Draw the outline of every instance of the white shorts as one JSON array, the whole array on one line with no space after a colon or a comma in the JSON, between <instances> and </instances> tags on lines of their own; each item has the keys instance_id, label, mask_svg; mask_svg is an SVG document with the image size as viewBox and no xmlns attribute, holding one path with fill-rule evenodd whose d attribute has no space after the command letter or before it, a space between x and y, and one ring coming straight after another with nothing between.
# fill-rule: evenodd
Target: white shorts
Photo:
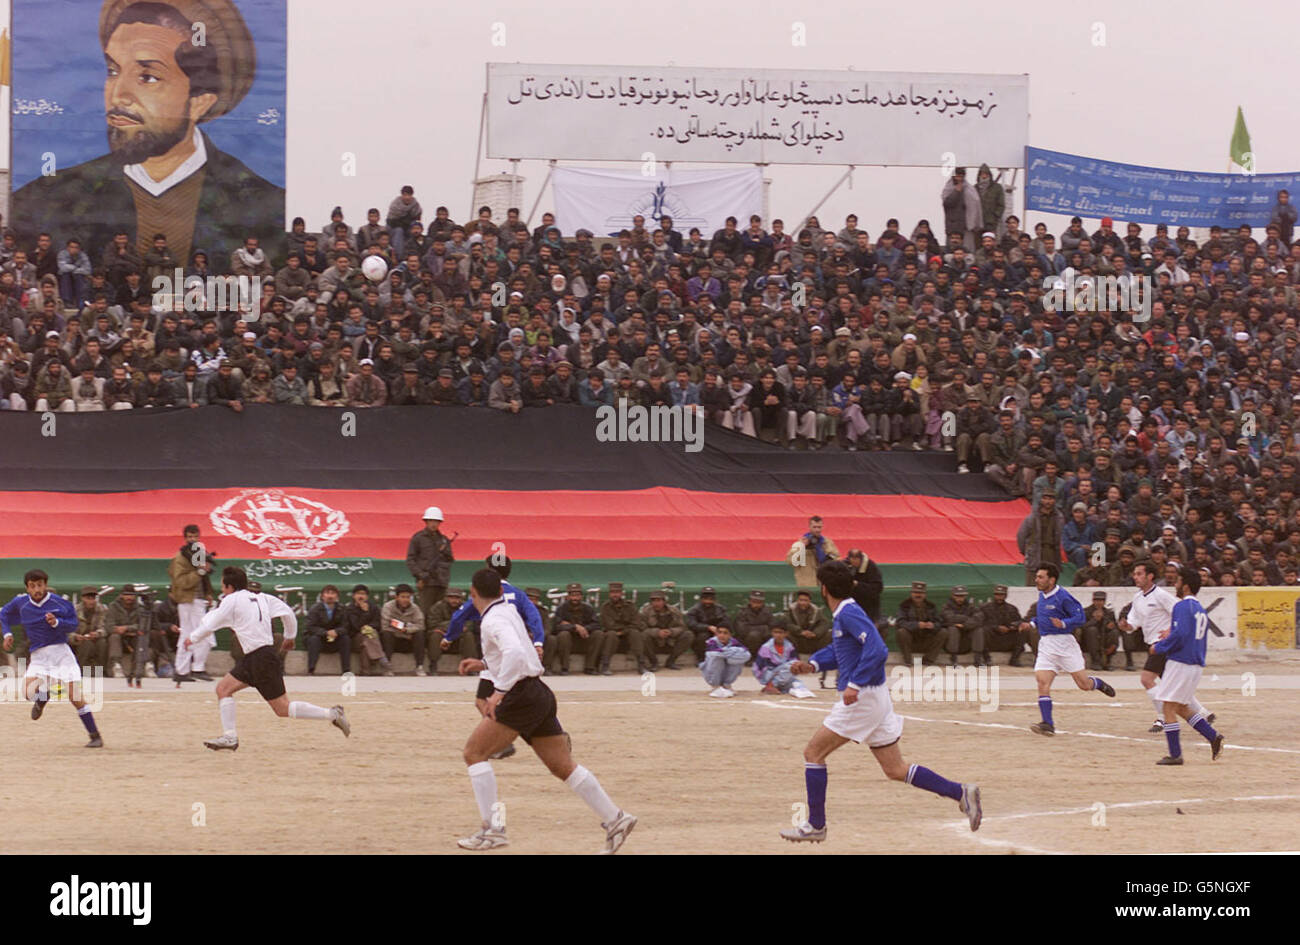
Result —
<instances>
[{"instance_id":1,"label":"white shorts","mask_svg":"<svg viewBox=\"0 0 1300 945\"><path fill-rule=\"evenodd\" d=\"M1170 702L1180 704L1189 704L1195 696L1203 671L1203 666L1168 660L1158 681L1151 691L1151 697L1161 702Z\"/></svg>"},{"instance_id":2,"label":"white shorts","mask_svg":"<svg viewBox=\"0 0 1300 945\"><path fill-rule=\"evenodd\" d=\"M67 683L82 681L83 676L81 667L72 649L66 643L46 645L31 652L25 678L40 678Z\"/></svg>"},{"instance_id":3,"label":"white shorts","mask_svg":"<svg viewBox=\"0 0 1300 945\"><path fill-rule=\"evenodd\" d=\"M1074 635L1070 633L1040 635L1037 655L1034 668L1035 672L1046 670L1061 674L1071 674L1086 669L1082 652Z\"/></svg>"},{"instance_id":4,"label":"white shorts","mask_svg":"<svg viewBox=\"0 0 1300 945\"><path fill-rule=\"evenodd\" d=\"M847 706L841 697L833 707L823 724L829 730L856 743L864 742L870 747L884 747L898 740L902 733L902 719L894 713L891 695L886 685L861 688L856 702Z\"/></svg>"}]
</instances>

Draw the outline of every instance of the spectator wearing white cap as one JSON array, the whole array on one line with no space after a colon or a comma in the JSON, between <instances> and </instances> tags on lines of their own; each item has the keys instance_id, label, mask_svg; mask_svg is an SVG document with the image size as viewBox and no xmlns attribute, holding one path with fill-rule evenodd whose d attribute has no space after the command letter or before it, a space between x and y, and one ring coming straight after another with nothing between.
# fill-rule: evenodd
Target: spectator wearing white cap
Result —
<instances>
[{"instance_id":1,"label":"spectator wearing white cap","mask_svg":"<svg viewBox=\"0 0 1300 945\"><path fill-rule=\"evenodd\" d=\"M387 385L375 373L373 359L363 358L360 362L359 371L348 379L346 385L348 397L348 407L370 407L383 406L387 400Z\"/></svg>"}]
</instances>

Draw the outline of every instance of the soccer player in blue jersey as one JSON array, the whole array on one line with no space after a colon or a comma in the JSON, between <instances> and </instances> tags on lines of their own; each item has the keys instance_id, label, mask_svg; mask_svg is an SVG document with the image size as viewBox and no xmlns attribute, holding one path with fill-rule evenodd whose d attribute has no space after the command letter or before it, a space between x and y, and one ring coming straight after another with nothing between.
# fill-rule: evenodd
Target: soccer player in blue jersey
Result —
<instances>
[{"instance_id":1,"label":"soccer player in blue jersey","mask_svg":"<svg viewBox=\"0 0 1300 945\"><path fill-rule=\"evenodd\" d=\"M883 669L889 652L875 625L853 598L854 575L848 564L835 559L819 565L816 576L822 594L833 615L832 642L807 660L790 664L795 674L837 669L840 698L804 750L808 819L797 827L781 831L781 836L792 842L820 842L826 839L827 756L847 742L866 742L886 776L952 799L968 817L971 830L978 830L982 817L979 786L949 781L926 767L906 764L899 746L903 722L894 712Z\"/></svg>"},{"instance_id":2,"label":"soccer player in blue jersey","mask_svg":"<svg viewBox=\"0 0 1300 945\"><path fill-rule=\"evenodd\" d=\"M524 592L506 581L512 569L512 563L510 557L493 553L485 558L485 565L499 574L502 584L502 596L521 616L540 659L544 651L545 632L540 613L537 608ZM456 639L460 637L468 621L479 619L480 615L470 596L452 616L440 646L442 652L447 652ZM487 700L492 694L493 688L489 679L481 675L476 694L476 706L482 715L486 717ZM518 750L511 744L492 757L498 759L510 757Z\"/></svg>"},{"instance_id":3,"label":"soccer player in blue jersey","mask_svg":"<svg viewBox=\"0 0 1300 945\"><path fill-rule=\"evenodd\" d=\"M75 606L65 599L49 592L47 572L34 568L23 576L27 592L16 596L0 610L0 628L3 632L3 649L7 652L13 649L12 627L20 622L24 628L29 645L30 661L24 676L24 696L33 702L31 719L39 720L50 697L51 683L68 684L69 700L76 709L90 737L85 747L100 748L103 742L90 709L82 698L82 671L74 653L66 642L69 635L77 630L78 622Z\"/></svg>"},{"instance_id":4,"label":"soccer player in blue jersey","mask_svg":"<svg viewBox=\"0 0 1300 945\"><path fill-rule=\"evenodd\" d=\"M1115 697L1115 690L1100 678L1086 674L1083 655L1073 631L1085 622L1085 613L1081 604L1066 590L1059 586L1059 568L1049 561L1036 570L1035 582L1039 592L1034 623L1039 635L1038 652L1034 666L1041 721L1030 726L1032 731L1047 736L1055 735L1050 692L1052 683L1058 672L1070 675L1082 691L1096 690L1110 697Z\"/></svg>"},{"instance_id":5,"label":"soccer player in blue jersey","mask_svg":"<svg viewBox=\"0 0 1300 945\"><path fill-rule=\"evenodd\" d=\"M1173 608L1171 626L1150 648L1151 654L1168 657L1160 678L1152 692L1153 698L1161 700L1164 714L1164 728L1169 754L1158 761L1158 765L1183 765L1178 717L1186 719L1193 728L1210 742L1213 760L1217 760L1223 748L1224 737L1214 729L1202 710L1196 710L1195 692L1201 678L1205 661L1208 614L1195 598L1201 586L1200 574L1190 566L1179 569L1176 592L1179 599Z\"/></svg>"}]
</instances>

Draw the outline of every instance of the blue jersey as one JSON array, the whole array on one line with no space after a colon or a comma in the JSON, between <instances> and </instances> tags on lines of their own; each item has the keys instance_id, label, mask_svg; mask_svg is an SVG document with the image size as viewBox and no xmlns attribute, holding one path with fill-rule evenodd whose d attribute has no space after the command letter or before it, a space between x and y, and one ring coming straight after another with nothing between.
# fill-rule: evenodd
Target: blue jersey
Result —
<instances>
[{"instance_id":1,"label":"blue jersey","mask_svg":"<svg viewBox=\"0 0 1300 945\"><path fill-rule=\"evenodd\" d=\"M539 611L525 593L507 582L502 581L502 597L515 607L528 630L533 643L544 644L544 628ZM456 640L462 633L467 622L479 618L479 614L471 600L466 600L451 618L444 638L449 642Z\"/></svg>"},{"instance_id":2,"label":"blue jersey","mask_svg":"<svg viewBox=\"0 0 1300 945\"><path fill-rule=\"evenodd\" d=\"M1184 597L1175 604L1172 611L1172 620L1169 635L1153 645L1154 652L1167 654L1168 659L1187 664L1204 666L1207 644L1208 614L1194 597Z\"/></svg>"},{"instance_id":3,"label":"blue jersey","mask_svg":"<svg viewBox=\"0 0 1300 945\"><path fill-rule=\"evenodd\" d=\"M856 601L847 598L839 604L834 613L832 628L832 643L811 656L811 661L820 672L838 668L837 690L843 692L851 682L857 688L883 685L885 681L884 667L888 654L888 650L875 625Z\"/></svg>"},{"instance_id":4,"label":"blue jersey","mask_svg":"<svg viewBox=\"0 0 1300 945\"><path fill-rule=\"evenodd\" d=\"M1036 607L1035 624L1040 636L1056 634L1071 634L1075 628L1082 626L1086 619L1084 608L1070 593L1058 585L1051 594L1044 594L1040 591ZM1058 627L1051 623L1052 618L1060 619L1065 626Z\"/></svg>"},{"instance_id":5,"label":"blue jersey","mask_svg":"<svg viewBox=\"0 0 1300 945\"><path fill-rule=\"evenodd\" d=\"M5 636L9 636L15 624L21 624L25 630L31 652L48 645L65 644L69 634L75 632L78 626L78 621L75 606L69 601L48 591L39 603L33 602L27 593L19 594L0 610L0 628ZM51 626L46 618L52 612L56 618L55 626Z\"/></svg>"}]
</instances>

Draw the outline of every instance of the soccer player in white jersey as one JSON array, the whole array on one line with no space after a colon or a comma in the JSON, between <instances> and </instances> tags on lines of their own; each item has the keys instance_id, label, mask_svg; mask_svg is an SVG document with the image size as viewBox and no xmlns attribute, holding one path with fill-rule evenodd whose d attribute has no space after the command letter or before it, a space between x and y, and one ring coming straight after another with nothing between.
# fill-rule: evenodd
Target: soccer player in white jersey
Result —
<instances>
[{"instance_id":1,"label":"soccer player in white jersey","mask_svg":"<svg viewBox=\"0 0 1300 945\"><path fill-rule=\"evenodd\" d=\"M90 709L82 698L82 669L67 642L68 635L78 630L76 607L68 600L48 592L48 574L41 569L31 569L24 576L26 593L18 595L0 609L0 629L3 633L3 649L7 652L13 649L12 626L22 623L28 642L30 661L24 675L24 697L33 701L31 719L39 720L50 697L51 684L69 684L69 698L91 738L85 747L100 748L103 742Z\"/></svg>"},{"instance_id":2,"label":"soccer player in white jersey","mask_svg":"<svg viewBox=\"0 0 1300 945\"><path fill-rule=\"evenodd\" d=\"M1165 715L1155 690L1166 664L1166 655L1153 649L1154 644L1169 633L1176 598L1170 591L1156 583L1158 576L1153 568L1145 563L1138 563L1133 570L1133 578L1138 590L1133 600L1126 618L1120 622L1120 628L1126 632L1141 631L1148 655L1140 676L1141 683L1152 701L1155 712L1155 720L1148 731L1156 734L1165 731ZM1205 708L1193 696L1193 711L1206 715ZM1213 722L1214 718L1211 714L1208 721Z\"/></svg>"},{"instance_id":3,"label":"soccer player in white jersey","mask_svg":"<svg viewBox=\"0 0 1300 945\"><path fill-rule=\"evenodd\" d=\"M1080 690L1098 691L1109 697L1115 697L1115 690L1099 677L1086 674L1083 655L1073 631L1084 623L1085 615L1081 604L1066 590L1058 585L1059 567L1049 561L1038 568L1035 575L1035 583L1039 593L1033 624L1024 623L1023 628L1036 627L1039 637L1038 651L1034 667L1041 721L1030 726L1031 730L1044 736L1054 736L1055 732L1052 710L1051 685L1057 674L1069 674Z\"/></svg>"},{"instance_id":4,"label":"soccer player in white jersey","mask_svg":"<svg viewBox=\"0 0 1300 945\"><path fill-rule=\"evenodd\" d=\"M181 642L183 646L190 647L223 627L231 627L239 640L243 654L232 670L217 683L216 692L223 734L203 743L212 750L238 750L234 693L250 686L255 687L277 716L330 721L348 737L351 728L341 705L326 709L303 701L289 701L284 684L282 665L273 640L272 617L282 617L284 632L282 648L287 651L292 649L297 630L297 619L292 609L277 597L249 590L247 575L242 568L230 566L223 569L222 578L223 599L218 606L204 616L198 627Z\"/></svg>"},{"instance_id":5,"label":"soccer player in white jersey","mask_svg":"<svg viewBox=\"0 0 1300 945\"><path fill-rule=\"evenodd\" d=\"M1164 714L1164 729L1170 754L1157 761L1158 765L1183 765L1178 717L1186 718L1193 728L1210 742L1213 760L1217 760L1223 748L1224 737L1214 729L1202 710L1196 709L1195 691L1203 672L1205 661L1208 615L1195 597L1201 586L1200 575L1193 567L1180 568L1176 590L1179 599L1173 607L1171 625L1150 648L1151 653L1167 659L1155 690L1155 697L1161 701Z\"/></svg>"},{"instance_id":6,"label":"soccer player in white jersey","mask_svg":"<svg viewBox=\"0 0 1300 945\"><path fill-rule=\"evenodd\" d=\"M496 781L490 758L521 736L555 777L563 781L597 813L607 834L603 853L613 854L620 848L638 820L613 803L592 773L572 760L569 743L556 715L556 700L551 690L542 682L543 666L518 610L503 597L501 576L490 568L479 569L472 577L471 600L480 617L480 642L484 659L463 659L458 667L461 676L485 671L494 689L487 699L484 714L466 744L463 755L483 825L478 832L457 842L461 848L478 851L508 846L505 825L500 815Z\"/></svg>"}]
</instances>

